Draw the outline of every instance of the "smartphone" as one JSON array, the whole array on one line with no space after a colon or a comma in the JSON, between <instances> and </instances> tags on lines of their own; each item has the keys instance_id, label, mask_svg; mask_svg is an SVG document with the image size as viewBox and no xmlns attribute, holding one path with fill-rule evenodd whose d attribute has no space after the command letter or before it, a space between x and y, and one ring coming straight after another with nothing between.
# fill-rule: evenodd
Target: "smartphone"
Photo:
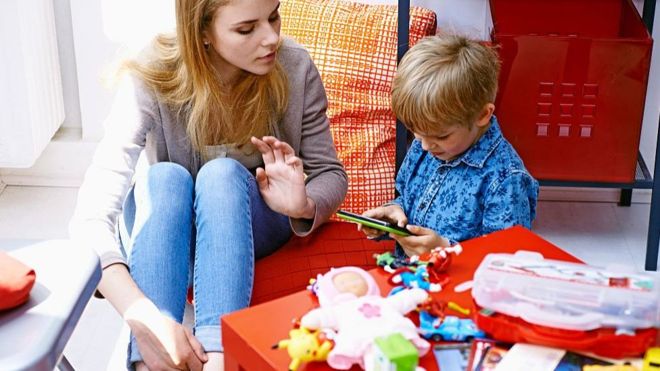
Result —
<instances>
[{"instance_id":1,"label":"smartphone","mask_svg":"<svg viewBox=\"0 0 660 371\"><path fill-rule=\"evenodd\" d=\"M337 216L342 219L352 222L361 224L367 227L403 236L409 236L413 234L406 229L385 221L368 217L361 215L341 210L337 210Z\"/></svg>"}]
</instances>

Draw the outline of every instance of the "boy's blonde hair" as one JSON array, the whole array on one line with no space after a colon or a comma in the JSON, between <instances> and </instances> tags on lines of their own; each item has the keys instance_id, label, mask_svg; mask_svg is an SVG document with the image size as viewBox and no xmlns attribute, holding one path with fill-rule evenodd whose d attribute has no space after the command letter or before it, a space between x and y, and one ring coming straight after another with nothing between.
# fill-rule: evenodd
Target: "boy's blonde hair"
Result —
<instances>
[{"instance_id":1,"label":"boy's blonde hair","mask_svg":"<svg viewBox=\"0 0 660 371\"><path fill-rule=\"evenodd\" d=\"M428 134L435 132L440 128L448 126L459 125L470 128L478 119L486 104L494 102L498 86L499 61L497 54L493 49L478 42L461 36L451 35L442 35L423 38L405 54L398 67L397 73L393 81L392 96L392 106L394 114L413 132Z\"/></svg>"}]
</instances>

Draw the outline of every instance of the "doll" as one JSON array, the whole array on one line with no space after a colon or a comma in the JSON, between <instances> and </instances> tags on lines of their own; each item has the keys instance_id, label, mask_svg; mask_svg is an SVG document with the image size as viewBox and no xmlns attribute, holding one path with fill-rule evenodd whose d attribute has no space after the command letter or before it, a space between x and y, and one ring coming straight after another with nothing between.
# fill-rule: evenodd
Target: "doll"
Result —
<instances>
[{"instance_id":1,"label":"doll","mask_svg":"<svg viewBox=\"0 0 660 371\"><path fill-rule=\"evenodd\" d=\"M335 346L328 355L327 364L336 369L348 369L355 363L364 368L364 359L373 353L373 342L378 337L399 333L416 347L421 357L429 350L430 344L420 337L414 323L404 315L413 310L428 297L427 291L416 288L404 290L393 296L383 298L376 283L369 273L357 267L344 267L331 270L316 280L316 291L321 307L313 310L301 318L301 326L312 329L329 328L336 331Z\"/></svg>"}]
</instances>

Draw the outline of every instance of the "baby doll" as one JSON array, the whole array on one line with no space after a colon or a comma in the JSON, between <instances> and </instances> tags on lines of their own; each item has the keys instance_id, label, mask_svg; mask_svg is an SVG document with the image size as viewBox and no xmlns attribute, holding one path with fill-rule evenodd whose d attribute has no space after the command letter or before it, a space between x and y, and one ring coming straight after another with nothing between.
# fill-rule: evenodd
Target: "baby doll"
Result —
<instances>
[{"instance_id":1,"label":"baby doll","mask_svg":"<svg viewBox=\"0 0 660 371\"><path fill-rule=\"evenodd\" d=\"M317 279L316 290L321 307L313 310L301 318L301 325L310 329L329 328L337 331L334 349L329 353L327 361L330 366L336 369L348 369L355 363L364 368L364 357L372 353L374 338L399 333L417 348L420 356L425 354L430 347L429 343L420 337L414 323L404 315L413 310L429 296L426 291L416 288L402 291L396 295L385 298L381 297L379 288L369 273L357 267L345 267L332 270Z\"/></svg>"}]
</instances>

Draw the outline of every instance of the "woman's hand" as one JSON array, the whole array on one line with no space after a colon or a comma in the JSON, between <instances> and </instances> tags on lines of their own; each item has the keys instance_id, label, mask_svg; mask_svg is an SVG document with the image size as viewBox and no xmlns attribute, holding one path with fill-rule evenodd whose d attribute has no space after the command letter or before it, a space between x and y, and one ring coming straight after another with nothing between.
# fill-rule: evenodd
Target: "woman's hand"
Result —
<instances>
[{"instance_id":1,"label":"woman's hand","mask_svg":"<svg viewBox=\"0 0 660 371\"><path fill-rule=\"evenodd\" d=\"M204 364L208 359L201 344L194 336L188 328L161 314L153 303L145 298L136 302L128 308L124 314L124 318L130 327L136 339L138 348L148 369L153 370L189 370L193 371L202 370Z\"/></svg>"},{"instance_id":2,"label":"woman's hand","mask_svg":"<svg viewBox=\"0 0 660 371\"><path fill-rule=\"evenodd\" d=\"M406 228L414 235L408 236L402 236L390 233L390 237L398 242L408 256L419 255L426 253L437 247L448 247L451 245L449 240L446 238L437 234L434 230L414 225L407 225Z\"/></svg>"},{"instance_id":3,"label":"woman's hand","mask_svg":"<svg viewBox=\"0 0 660 371\"><path fill-rule=\"evenodd\" d=\"M363 213L364 216L381 220L394 224L400 227L405 227L408 220L402 208L398 205L390 205L386 206L383 206L368 210ZM386 232L358 224L358 230L362 231L369 238L376 238L384 234Z\"/></svg>"},{"instance_id":4,"label":"woman's hand","mask_svg":"<svg viewBox=\"0 0 660 371\"><path fill-rule=\"evenodd\" d=\"M267 205L273 210L282 214L295 218L314 219L316 208L314 201L307 197L305 186L302 160L296 156L293 149L290 145L271 136L266 136L261 139L252 136L251 141L261 153L264 161L264 168L256 168L256 179L262 196Z\"/></svg>"}]
</instances>

